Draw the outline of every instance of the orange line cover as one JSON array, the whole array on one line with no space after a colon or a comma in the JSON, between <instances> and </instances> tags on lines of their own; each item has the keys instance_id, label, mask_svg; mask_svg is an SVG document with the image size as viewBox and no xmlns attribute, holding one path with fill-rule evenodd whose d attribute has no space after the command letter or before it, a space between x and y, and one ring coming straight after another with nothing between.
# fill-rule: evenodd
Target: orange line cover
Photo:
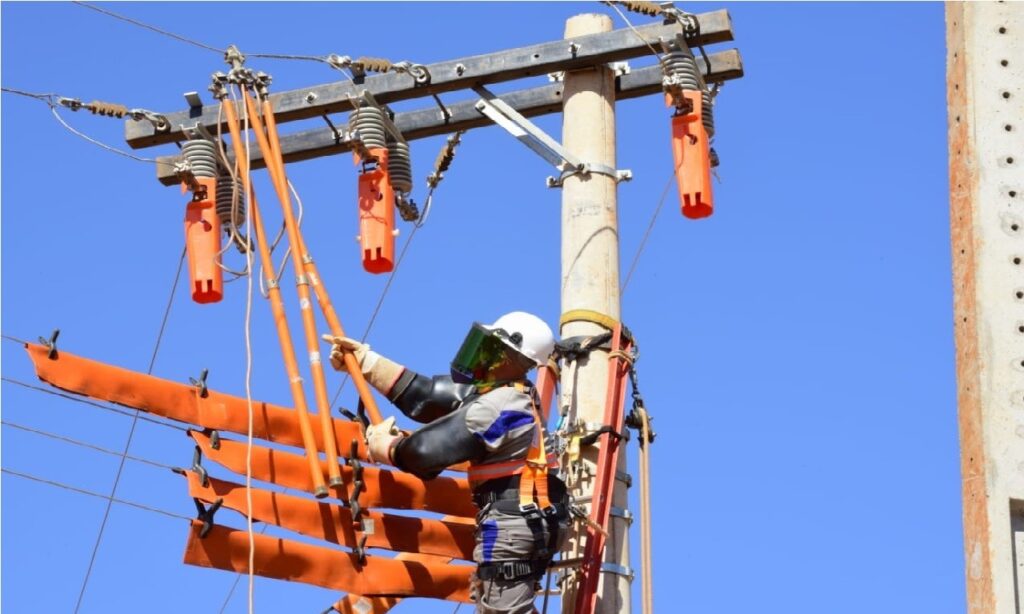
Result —
<instances>
[{"instance_id":1,"label":"orange line cover","mask_svg":"<svg viewBox=\"0 0 1024 614\"><path fill-rule=\"evenodd\" d=\"M310 584L337 590L371 596L421 596L469 603L470 576L475 567L467 565L454 565L367 556L364 564L359 565L355 556L346 552L263 535L256 533L254 573L261 576ZM186 564L244 573L248 570L249 542L247 532L214 525L205 538L199 538L202 522L192 521L184 558Z\"/></svg>"}]
</instances>

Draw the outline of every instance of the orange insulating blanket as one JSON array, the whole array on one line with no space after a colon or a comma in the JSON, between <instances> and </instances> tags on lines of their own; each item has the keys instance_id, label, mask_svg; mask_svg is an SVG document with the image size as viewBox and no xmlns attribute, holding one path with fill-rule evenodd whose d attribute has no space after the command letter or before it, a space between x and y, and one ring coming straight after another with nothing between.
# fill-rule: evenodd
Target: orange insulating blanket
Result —
<instances>
[{"instance_id":1,"label":"orange insulating blanket","mask_svg":"<svg viewBox=\"0 0 1024 614\"><path fill-rule=\"evenodd\" d=\"M341 614L386 614L401 601L402 597L368 597L356 594L348 594L339 599L332 607ZM404 560L443 564L449 562L449 559L427 555L404 553L400 553L396 556L396 560Z\"/></svg>"},{"instance_id":2,"label":"orange insulating blanket","mask_svg":"<svg viewBox=\"0 0 1024 614\"><path fill-rule=\"evenodd\" d=\"M468 565L454 565L366 556L365 563L360 565L356 556L346 552L264 535L256 534L254 573L261 576L310 584L337 590L371 596L419 596L469 603L470 576L475 568ZM242 573L248 571L249 541L247 532L214 525L205 538L199 538L202 522L192 521L183 562L188 564Z\"/></svg>"},{"instance_id":3,"label":"orange insulating blanket","mask_svg":"<svg viewBox=\"0 0 1024 614\"><path fill-rule=\"evenodd\" d=\"M209 390L205 398L200 396L197 388L76 356L62 350L52 360L47 357L49 348L34 344L26 344L26 349L40 379L60 389L138 409L149 413L215 430L247 434L247 400ZM296 413L291 409L254 400L254 437L300 448L303 444ZM335 419L333 423L336 437L344 451L349 450L351 440L357 439L359 458L366 459L366 452L359 424ZM318 449L324 451L320 425L315 421L311 424Z\"/></svg>"},{"instance_id":4,"label":"orange insulating blanket","mask_svg":"<svg viewBox=\"0 0 1024 614\"><path fill-rule=\"evenodd\" d=\"M191 296L196 303L211 303L220 301L223 296L223 272L219 265L221 246L221 227L214 200L216 192L216 178L201 177L196 179L202 188L197 190L196 195L186 206L184 225L191 286Z\"/></svg>"},{"instance_id":5,"label":"orange insulating blanket","mask_svg":"<svg viewBox=\"0 0 1024 614\"><path fill-rule=\"evenodd\" d=\"M367 272L380 274L392 271L394 267L395 235L394 195L388 172L388 148L370 148L370 152L376 159L375 168L363 169L358 178L358 198L360 239L363 267Z\"/></svg>"},{"instance_id":6,"label":"orange insulating blanket","mask_svg":"<svg viewBox=\"0 0 1024 614\"><path fill-rule=\"evenodd\" d=\"M461 478L439 477L425 483L409 473L381 469L371 465L363 465L363 477L365 491L360 494L359 501L364 508L380 508L425 510L469 518L475 517L477 511L472 502L468 481ZM252 452L252 475L254 479L301 491L308 492L312 486L310 473L305 459L296 454L254 445ZM246 474L246 444L221 437L218 449L214 449L208 435L193 431L189 433L196 442L205 457L238 474ZM332 497L345 500L349 497L353 479L353 469L347 465L341 465L341 476L345 485L332 489ZM321 459L323 469L326 462Z\"/></svg>"},{"instance_id":7,"label":"orange insulating blanket","mask_svg":"<svg viewBox=\"0 0 1024 614\"><path fill-rule=\"evenodd\" d=\"M684 216L691 219L697 219L710 216L713 211L709 139L702 120L702 97L700 91L684 90L683 95L693 104L689 113L678 113L671 118L672 132L672 144L681 209Z\"/></svg>"},{"instance_id":8,"label":"orange insulating blanket","mask_svg":"<svg viewBox=\"0 0 1024 614\"><path fill-rule=\"evenodd\" d=\"M252 488L252 517L256 521L272 524L299 534L352 548L358 546L361 535L368 537L365 546L401 552L429 554L472 561L475 527L470 524L363 511L363 518L372 521L373 532L356 532L350 509L336 503L324 503L302 497ZM222 497L224 507L245 513L247 506L245 485L209 478L205 488L196 472L186 471L190 496L210 504Z\"/></svg>"}]
</instances>

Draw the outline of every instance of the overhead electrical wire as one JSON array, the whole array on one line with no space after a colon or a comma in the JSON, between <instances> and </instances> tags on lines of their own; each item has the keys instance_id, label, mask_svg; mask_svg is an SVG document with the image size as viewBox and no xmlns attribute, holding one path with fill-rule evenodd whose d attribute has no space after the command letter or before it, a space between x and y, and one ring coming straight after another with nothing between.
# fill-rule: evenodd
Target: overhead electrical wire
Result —
<instances>
[{"instance_id":1,"label":"overhead electrical wire","mask_svg":"<svg viewBox=\"0 0 1024 614\"><path fill-rule=\"evenodd\" d=\"M193 518L183 515L138 503L105 495L59 482L42 478L3 467L5 468L0 468L0 472L66 490L106 500L110 503L116 503L155 513L169 517L186 521L191 522Z\"/></svg>"},{"instance_id":2,"label":"overhead electrical wire","mask_svg":"<svg viewBox=\"0 0 1024 614\"><path fill-rule=\"evenodd\" d=\"M624 294L634 273L645 247L672 185L676 177L676 169L674 169L662 192L656 207L651 217L645 232L632 259L628 272L622 284L620 291L620 295Z\"/></svg>"},{"instance_id":3,"label":"overhead electrical wire","mask_svg":"<svg viewBox=\"0 0 1024 614\"><path fill-rule=\"evenodd\" d=\"M0 376L0 381L17 385L32 390L56 396L65 399L99 408L126 417L133 417L132 412L115 407L103 404L84 398L27 383L7 376ZM143 415L139 415L137 419L183 432L187 432L186 428L167 422ZM13 339L7 336L4 336L5 339Z\"/></svg>"},{"instance_id":4,"label":"overhead electrical wire","mask_svg":"<svg viewBox=\"0 0 1024 614\"><path fill-rule=\"evenodd\" d=\"M76 614L80 610L99 548L102 542L110 511L123 471L130 446L141 414L140 410L136 408L129 430L121 456L121 460L117 470L95 543L89 561L74 611ZM164 311L147 374L151 375L170 312L173 305L173 299L181 275L184 253L179 261L168 301Z\"/></svg>"},{"instance_id":5,"label":"overhead electrical wire","mask_svg":"<svg viewBox=\"0 0 1024 614\"><path fill-rule=\"evenodd\" d=\"M104 454L117 457L122 456L119 452L69 437L23 425L6 420L0 420L0 425L45 437L80 447L100 452ZM172 466L131 455L126 455L126 459L160 468L174 470Z\"/></svg>"}]
</instances>

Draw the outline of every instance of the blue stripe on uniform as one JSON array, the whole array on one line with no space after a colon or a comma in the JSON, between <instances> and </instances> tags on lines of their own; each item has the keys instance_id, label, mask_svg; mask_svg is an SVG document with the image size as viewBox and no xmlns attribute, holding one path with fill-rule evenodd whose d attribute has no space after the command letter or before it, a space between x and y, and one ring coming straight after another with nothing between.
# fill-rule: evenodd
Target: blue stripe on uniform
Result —
<instances>
[{"instance_id":1,"label":"blue stripe on uniform","mask_svg":"<svg viewBox=\"0 0 1024 614\"><path fill-rule=\"evenodd\" d=\"M481 524L482 538L483 562L491 562L493 555L493 550L497 540L498 534L498 528L497 521L493 520L488 520Z\"/></svg>"},{"instance_id":2,"label":"blue stripe on uniform","mask_svg":"<svg viewBox=\"0 0 1024 614\"><path fill-rule=\"evenodd\" d=\"M500 437L510 431L525 425L533 423L534 419L532 415L517 411L503 410L495 421L482 433L476 433L477 437L482 438L485 442L492 443Z\"/></svg>"}]
</instances>

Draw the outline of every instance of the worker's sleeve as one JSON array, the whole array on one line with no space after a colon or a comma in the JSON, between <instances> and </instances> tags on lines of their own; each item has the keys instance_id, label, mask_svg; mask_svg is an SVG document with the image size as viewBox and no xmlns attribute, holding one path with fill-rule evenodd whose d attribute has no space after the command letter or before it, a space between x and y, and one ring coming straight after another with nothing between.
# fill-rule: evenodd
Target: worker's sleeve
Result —
<instances>
[{"instance_id":1,"label":"worker's sleeve","mask_svg":"<svg viewBox=\"0 0 1024 614\"><path fill-rule=\"evenodd\" d=\"M475 387L455 383L450 376L441 376L427 377L405 368L386 394L387 398L409 418L421 423L430 423L455 411L467 397L475 392Z\"/></svg>"},{"instance_id":2,"label":"worker's sleeve","mask_svg":"<svg viewBox=\"0 0 1024 614\"><path fill-rule=\"evenodd\" d=\"M468 461L479 461L486 454L486 449L482 442L468 430L466 416L467 412L474 403L471 402L421 428L399 441L392 453L392 459L398 468L424 479L432 479L449 466Z\"/></svg>"}]
</instances>

